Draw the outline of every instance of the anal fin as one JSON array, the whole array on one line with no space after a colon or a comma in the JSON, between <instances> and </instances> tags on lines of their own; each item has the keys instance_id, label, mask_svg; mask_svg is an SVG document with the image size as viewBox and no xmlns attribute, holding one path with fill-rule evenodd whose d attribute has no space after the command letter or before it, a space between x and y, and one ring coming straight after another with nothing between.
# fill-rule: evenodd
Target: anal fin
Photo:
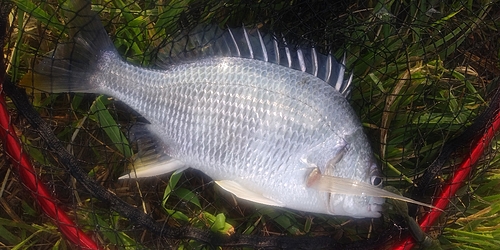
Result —
<instances>
[{"instance_id":1,"label":"anal fin","mask_svg":"<svg viewBox=\"0 0 500 250\"><path fill-rule=\"evenodd\" d=\"M120 177L119 179L151 177L176 171L179 172L189 167L183 162L169 156L165 145L161 139L153 133L151 133L150 127L151 125L140 123L131 128L132 134L129 136L133 142L137 144L137 151L134 162L129 167L131 172Z\"/></svg>"},{"instance_id":2,"label":"anal fin","mask_svg":"<svg viewBox=\"0 0 500 250\"><path fill-rule=\"evenodd\" d=\"M123 175L118 179L139 178L150 177L168 173L175 171L178 172L182 171L188 168L183 162L172 158L166 160L160 160L150 164L136 166L135 164L133 170L128 174Z\"/></svg>"},{"instance_id":3,"label":"anal fin","mask_svg":"<svg viewBox=\"0 0 500 250\"><path fill-rule=\"evenodd\" d=\"M229 192L242 199L248 200L254 202L266 205L281 207L285 206L281 203L281 202L273 200L263 196L263 195L250 190L249 190L238 183L234 181L228 180L221 180L219 181L215 181L217 184L225 190Z\"/></svg>"}]
</instances>

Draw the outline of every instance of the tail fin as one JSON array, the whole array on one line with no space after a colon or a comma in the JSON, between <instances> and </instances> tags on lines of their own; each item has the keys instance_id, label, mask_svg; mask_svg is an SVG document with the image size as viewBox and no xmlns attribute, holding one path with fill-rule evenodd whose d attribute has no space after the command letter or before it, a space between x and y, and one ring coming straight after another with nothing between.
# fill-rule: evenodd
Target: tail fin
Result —
<instances>
[{"instance_id":1,"label":"tail fin","mask_svg":"<svg viewBox=\"0 0 500 250\"><path fill-rule=\"evenodd\" d=\"M98 83L91 81L91 76L98 71L98 66L101 57L104 53L109 52L117 54L112 42L109 37L97 14L90 9L91 3L85 0L72 0L62 7L67 18L67 24L70 29L70 35L71 39L69 42L60 44L34 68L36 89L51 92L97 92L98 88Z\"/></svg>"}]
</instances>

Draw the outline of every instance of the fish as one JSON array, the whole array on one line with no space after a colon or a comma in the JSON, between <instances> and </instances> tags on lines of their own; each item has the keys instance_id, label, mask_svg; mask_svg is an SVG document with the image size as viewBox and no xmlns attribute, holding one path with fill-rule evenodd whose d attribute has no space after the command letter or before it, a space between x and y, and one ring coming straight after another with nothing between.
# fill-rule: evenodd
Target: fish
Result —
<instances>
[{"instance_id":1,"label":"fish","mask_svg":"<svg viewBox=\"0 0 500 250\"><path fill-rule=\"evenodd\" d=\"M135 168L119 179L150 177L191 168L199 170L213 179L218 186L241 199L261 204L306 212L357 218L376 218L381 216L385 197L430 206L382 189L382 176L361 123L348 100L354 75L346 73L346 56L340 62L330 54L326 55L317 52L315 48L300 48L287 45L285 41L268 34L261 34L259 29L240 28L222 29L213 24L195 28L162 48L157 64L153 67L143 67L131 64L119 55L97 14L90 10L90 3L83 1L70 1L68 23L74 30L70 43L60 45L33 69L42 83L37 86L40 91L96 93L114 97L129 106L147 120L148 124L138 124L134 135L146 150L142 150L134 162Z\"/></svg>"}]
</instances>

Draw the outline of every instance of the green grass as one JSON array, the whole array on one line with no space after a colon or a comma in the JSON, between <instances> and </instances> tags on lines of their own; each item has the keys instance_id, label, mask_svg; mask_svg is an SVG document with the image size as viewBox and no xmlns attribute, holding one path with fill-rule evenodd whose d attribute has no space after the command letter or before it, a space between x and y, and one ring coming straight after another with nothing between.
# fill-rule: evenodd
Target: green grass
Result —
<instances>
[{"instance_id":1,"label":"green grass","mask_svg":"<svg viewBox=\"0 0 500 250\"><path fill-rule=\"evenodd\" d=\"M340 27L338 32L347 37L343 46L332 52L339 57L346 52L348 68L355 74L351 100L365 127L387 178L385 184L393 186L404 192L415 184L414 179L419 176L432 161L445 141L461 133L488 104L491 79L486 76L482 68L471 66L472 59L465 56L469 44L479 37L487 37L499 24L489 19L493 7L497 12L499 7L470 1L463 5L458 1L433 7L444 14L436 18L425 14L430 7L425 0L410 4L398 1L385 1L366 6L351 5L358 8L345 18L346 27ZM122 174L130 163L135 147L128 139L127 128L136 118L107 97L91 95L50 95L34 93L33 103L76 157L83 160L83 164L88 173L122 198L171 226L189 225L226 234L234 233L265 235L320 235L326 231L342 232L333 236L344 242L360 240L378 231L376 223L319 215L315 216L265 207L255 210L236 206L232 198L214 189L213 185L197 173L189 172L148 180L117 182L116 178ZM156 49L164 40L173 38L186 24L218 22L222 27L228 23L278 23L277 14L235 1L224 5L217 2L200 5L199 1L174 1L166 6L152 5L150 1L141 1L130 4L125 1L103 1L92 6L98 11L120 54L133 64L149 65L154 62ZM470 202L458 199L441 225L446 226L440 239L442 249L477 249L487 246L497 246L500 235L498 211L500 207L500 175L498 166L499 156L492 153L478 165L479 173L489 170L483 175L476 174L461 192L474 192ZM187 249L201 247L200 242L190 241L159 243L146 234L138 233L126 219L113 213L76 184L69 182L38 138L22 127L25 146L37 163L43 176L58 186L75 189L60 196L61 201L76 207L71 211L78 216L79 225L91 231L99 227L99 241L107 246L158 246L171 243ZM9 74L30 84L29 65L34 58L53 49L52 38L64 40L67 36L63 16L55 7L55 1L43 4L32 1L14 1L17 11L12 25L20 29L11 38L13 46L4 49L9 56ZM38 214L33 206L24 202L17 204L22 215L21 221L3 214L0 220L0 242L11 247L26 248L41 242L64 248L65 242L49 222L34 218ZM379 226L383 229L393 224L393 219L389 215ZM282 3L273 7L285 13L290 4ZM287 27L288 31L306 37L299 28ZM309 38L320 43L335 37ZM453 169L457 162L449 162L446 168ZM189 6L205 6L193 11ZM18 196L22 200L29 200L29 196ZM492 146L493 152L497 145L496 140ZM252 20L257 13L260 20Z\"/></svg>"}]
</instances>

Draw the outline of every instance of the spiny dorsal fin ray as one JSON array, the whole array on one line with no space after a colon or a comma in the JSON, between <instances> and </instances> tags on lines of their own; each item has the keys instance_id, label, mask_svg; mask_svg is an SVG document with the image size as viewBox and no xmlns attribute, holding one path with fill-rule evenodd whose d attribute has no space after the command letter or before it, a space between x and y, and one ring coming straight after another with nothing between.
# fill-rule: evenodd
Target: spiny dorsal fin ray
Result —
<instances>
[{"instance_id":1,"label":"spiny dorsal fin ray","mask_svg":"<svg viewBox=\"0 0 500 250\"><path fill-rule=\"evenodd\" d=\"M236 28L224 30L214 25L206 25L196 27L191 31L178 36L160 50L160 62L166 66L180 62L192 61L201 58L220 56L249 58L273 63L305 72L314 75L328 83L347 97L350 91L350 88L352 76L345 78L345 55L342 62L338 62L331 54L325 55L318 53L315 48L301 48L288 45L284 39L280 41L273 36L268 34L263 34L257 29Z\"/></svg>"}]
</instances>

